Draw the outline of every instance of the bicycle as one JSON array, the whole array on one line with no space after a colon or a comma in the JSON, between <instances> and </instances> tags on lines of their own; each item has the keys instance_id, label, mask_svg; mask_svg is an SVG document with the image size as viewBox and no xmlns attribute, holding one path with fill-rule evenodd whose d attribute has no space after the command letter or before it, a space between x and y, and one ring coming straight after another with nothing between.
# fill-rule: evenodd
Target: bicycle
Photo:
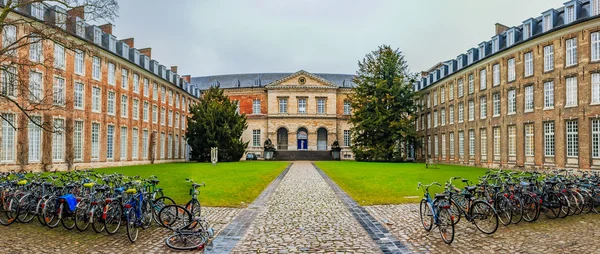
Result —
<instances>
[{"instance_id":1,"label":"bicycle","mask_svg":"<svg viewBox=\"0 0 600 254\"><path fill-rule=\"evenodd\" d=\"M429 232L431 231L434 224L439 230L439 232L442 239L446 244L451 244L454 239L454 224L452 216L449 212L451 205L446 194L435 194L433 201L429 193L429 188L434 185L442 187L442 185L436 182L434 182L428 185L422 185L419 181L417 190L423 188L424 196L420 203L420 216L421 222L425 230Z\"/></svg>"}]
</instances>

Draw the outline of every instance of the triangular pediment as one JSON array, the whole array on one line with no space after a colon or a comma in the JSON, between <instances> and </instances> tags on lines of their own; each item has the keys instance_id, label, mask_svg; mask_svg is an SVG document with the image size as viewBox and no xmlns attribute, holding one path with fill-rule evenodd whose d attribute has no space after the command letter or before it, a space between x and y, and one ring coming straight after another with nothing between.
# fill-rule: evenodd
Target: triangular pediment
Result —
<instances>
[{"instance_id":1,"label":"triangular pediment","mask_svg":"<svg viewBox=\"0 0 600 254\"><path fill-rule=\"evenodd\" d=\"M337 88L337 86L330 82L318 76L312 74L303 70L302 70L282 78L278 80L272 82L267 85L266 84L266 88L271 89L299 88L327 88L331 89L333 88Z\"/></svg>"}]
</instances>

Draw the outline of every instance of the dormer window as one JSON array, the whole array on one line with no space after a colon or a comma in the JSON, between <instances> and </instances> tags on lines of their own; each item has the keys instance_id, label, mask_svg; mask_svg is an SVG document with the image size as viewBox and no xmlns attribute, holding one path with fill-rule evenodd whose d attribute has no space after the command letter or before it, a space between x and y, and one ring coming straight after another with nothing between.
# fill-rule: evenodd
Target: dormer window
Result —
<instances>
[{"instance_id":1,"label":"dormer window","mask_svg":"<svg viewBox=\"0 0 600 254\"><path fill-rule=\"evenodd\" d=\"M149 70L149 66L150 62L149 64L150 60L149 57L144 55L144 68L147 70Z\"/></svg>"},{"instance_id":2,"label":"dormer window","mask_svg":"<svg viewBox=\"0 0 600 254\"><path fill-rule=\"evenodd\" d=\"M158 75L158 66L159 66L158 62L154 62L153 71L154 69L154 74L157 75Z\"/></svg>"},{"instance_id":3,"label":"dormer window","mask_svg":"<svg viewBox=\"0 0 600 254\"><path fill-rule=\"evenodd\" d=\"M474 58L474 50L469 50L468 55L468 61L467 65L469 65L473 63L475 59Z\"/></svg>"},{"instance_id":4,"label":"dormer window","mask_svg":"<svg viewBox=\"0 0 600 254\"><path fill-rule=\"evenodd\" d=\"M134 63L139 64L140 62L140 55L139 51L135 50L134 53L134 60L133 58Z\"/></svg>"},{"instance_id":5,"label":"dormer window","mask_svg":"<svg viewBox=\"0 0 600 254\"><path fill-rule=\"evenodd\" d=\"M122 43L122 55L124 58L128 58L129 54L129 47L126 43Z\"/></svg>"},{"instance_id":6,"label":"dormer window","mask_svg":"<svg viewBox=\"0 0 600 254\"><path fill-rule=\"evenodd\" d=\"M600 0L590 0L590 1L591 8L590 6L591 15L589 16L595 16L600 14Z\"/></svg>"},{"instance_id":7,"label":"dormer window","mask_svg":"<svg viewBox=\"0 0 600 254\"><path fill-rule=\"evenodd\" d=\"M529 39L532 35L532 28L531 30L532 25L531 21L528 22L523 24L523 30L522 28L523 34L523 40L525 40Z\"/></svg>"},{"instance_id":8,"label":"dormer window","mask_svg":"<svg viewBox=\"0 0 600 254\"><path fill-rule=\"evenodd\" d=\"M85 24L84 20L78 17L76 17L76 21L75 26L76 24L75 31L76 35L80 37L85 38Z\"/></svg>"},{"instance_id":9,"label":"dormer window","mask_svg":"<svg viewBox=\"0 0 600 254\"><path fill-rule=\"evenodd\" d=\"M515 33L513 29L507 31L506 40L506 47L508 47L512 46L515 42Z\"/></svg>"},{"instance_id":10,"label":"dormer window","mask_svg":"<svg viewBox=\"0 0 600 254\"><path fill-rule=\"evenodd\" d=\"M43 20L44 18L44 6L42 2L33 2L35 3L31 3L31 15L36 18L40 20Z\"/></svg>"},{"instance_id":11,"label":"dormer window","mask_svg":"<svg viewBox=\"0 0 600 254\"><path fill-rule=\"evenodd\" d=\"M112 36L109 36L108 39L108 46L110 51L112 52L116 52L116 38Z\"/></svg>"},{"instance_id":12,"label":"dormer window","mask_svg":"<svg viewBox=\"0 0 600 254\"><path fill-rule=\"evenodd\" d=\"M499 51L500 49L500 41L499 36L495 36L492 40L492 53L495 53Z\"/></svg>"},{"instance_id":13,"label":"dormer window","mask_svg":"<svg viewBox=\"0 0 600 254\"><path fill-rule=\"evenodd\" d=\"M66 19L67 17L66 13L59 11L58 7L56 10L55 8L55 22L56 26L57 26L63 29L66 29Z\"/></svg>"},{"instance_id":14,"label":"dormer window","mask_svg":"<svg viewBox=\"0 0 600 254\"><path fill-rule=\"evenodd\" d=\"M486 56L485 53L485 44L481 44L479 47L478 52L479 50L479 53L480 59L484 58Z\"/></svg>"},{"instance_id":15,"label":"dormer window","mask_svg":"<svg viewBox=\"0 0 600 254\"><path fill-rule=\"evenodd\" d=\"M449 73L452 73L454 70L454 65L452 61L451 61L448 66L449 66Z\"/></svg>"},{"instance_id":16,"label":"dormer window","mask_svg":"<svg viewBox=\"0 0 600 254\"><path fill-rule=\"evenodd\" d=\"M101 45L102 43L102 32L100 28L96 27L94 27L94 37L93 39L95 44Z\"/></svg>"},{"instance_id":17,"label":"dormer window","mask_svg":"<svg viewBox=\"0 0 600 254\"><path fill-rule=\"evenodd\" d=\"M458 67L457 65L458 69L462 69L463 67L463 58L464 57L461 56L457 57Z\"/></svg>"},{"instance_id":18,"label":"dormer window","mask_svg":"<svg viewBox=\"0 0 600 254\"><path fill-rule=\"evenodd\" d=\"M543 17L542 22L543 32L546 32L552 29L554 25L553 13L551 12L544 14Z\"/></svg>"}]
</instances>

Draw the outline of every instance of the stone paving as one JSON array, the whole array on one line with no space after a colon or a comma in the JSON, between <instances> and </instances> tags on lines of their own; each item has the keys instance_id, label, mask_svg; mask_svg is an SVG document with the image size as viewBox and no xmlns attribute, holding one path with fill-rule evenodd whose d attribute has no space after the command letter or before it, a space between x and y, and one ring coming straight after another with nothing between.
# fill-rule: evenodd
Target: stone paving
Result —
<instances>
[{"instance_id":1,"label":"stone paving","mask_svg":"<svg viewBox=\"0 0 600 254\"><path fill-rule=\"evenodd\" d=\"M165 239L172 231L155 225L148 229L144 230L140 230L138 238L136 242L132 243L128 240L125 227L121 227L116 235L109 235L105 233L97 234L90 228L84 232L79 232L75 229L69 231L64 229L60 223L57 228L51 229L40 225L36 218L30 224L21 224L15 223L9 226L0 226L0 234L3 238L0 242L0 253L51 253L55 254L60 253L173 253L177 252L166 246ZM212 224L216 232L220 231L243 209L233 208L225 208L203 207L203 214L207 216L207 220Z\"/></svg>"},{"instance_id":2,"label":"stone paving","mask_svg":"<svg viewBox=\"0 0 600 254\"><path fill-rule=\"evenodd\" d=\"M317 252L345 252L378 253L382 252L339 199L313 166L308 162L295 162L281 182L278 188L269 200L265 209L257 217L245 236L240 241L233 252L238 253L254 253Z\"/></svg>"},{"instance_id":3,"label":"stone paving","mask_svg":"<svg viewBox=\"0 0 600 254\"><path fill-rule=\"evenodd\" d=\"M507 227L500 225L496 233L490 236L484 234L477 230L474 225L462 218L455 230L455 241L450 245L445 244L436 229L429 233L424 230L420 223L419 214L419 208L417 204L409 204L407 205L389 205L365 207L367 211L385 225L400 241L408 243L409 248L415 253L600 253L600 215L594 214L571 216L564 219L556 219L552 220L545 218L542 213L539 220L532 223L522 222L516 225L511 225Z\"/></svg>"}]
</instances>

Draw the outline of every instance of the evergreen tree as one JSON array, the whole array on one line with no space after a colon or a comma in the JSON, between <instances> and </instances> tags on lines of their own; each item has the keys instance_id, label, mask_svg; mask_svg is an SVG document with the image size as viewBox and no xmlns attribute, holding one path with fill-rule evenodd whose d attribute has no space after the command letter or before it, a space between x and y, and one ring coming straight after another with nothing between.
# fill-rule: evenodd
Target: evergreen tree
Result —
<instances>
[{"instance_id":1,"label":"evergreen tree","mask_svg":"<svg viewBox=\"0 0 600 254\"><path fill-rule=\"evenodd\" d=\"M188 126L186 136L188 143L191 147L191 159L201 162L211 161L211 147L218 147L218 160L226 162L235 161L239 161L243 156L248 143L241 140L241 136L244 130L248 127L245 114L240 114L236 112L236 104L232 103L222 90L216 87L212 87L202 95L199 102L190 108L191 116L187 118Z\"/></svg>"},{"instance_id":2,"label":"evergreen tree","mask_svg":"<svg viewBox=\"0 0 600 254\"><path fill-rule=\"evenodd\" d=\"M406 159L405 144L412 144L416 138L416 133L413 121L415 117L416 108L416 95L413 89L414 77L409 73L407 64L402 53L398 49L394 50L389 45L381 45L377 50L367 54L363 60L358 62L359 68L354 81L357 85L354 93L350 98L353 111L350 121L353 125L352 130L352 147L356 160L363 161L400 161Z\"/></svg>"}]
</instances>

